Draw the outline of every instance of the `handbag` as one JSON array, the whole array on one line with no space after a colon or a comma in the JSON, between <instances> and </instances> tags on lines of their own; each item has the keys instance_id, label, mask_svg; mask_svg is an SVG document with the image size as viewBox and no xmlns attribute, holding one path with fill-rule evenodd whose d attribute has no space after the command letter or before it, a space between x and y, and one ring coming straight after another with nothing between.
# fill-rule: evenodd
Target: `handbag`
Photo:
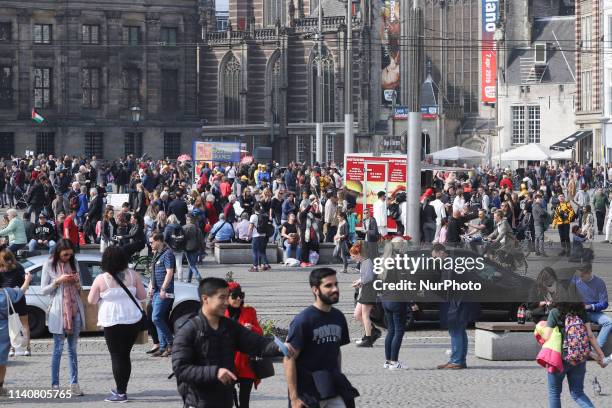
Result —
<instances>
[{"instance_id":1,"label":"handbag","mask_svg":"<svg viewBox=\"0 0 612 408\"><path fill-rule=\"evenodd\" d=\"M250 359L250 364L253 371L257 379L263 379L271 377L275 375L275 372L272 360L269 358L264 358L257 356L251 356Z\"/></svg>"},{"instance_id":2,"label":"handbag","mask_svg":"<svg viewBox=\"0 0 612 408\"><path fill-rule=\"evenodd\" d=\"M28 341L24 331L24 328L18 314L16 313L12 302L8 292L6 289L3 289L6 297L9 334L11 346L16 349L19 348L26 348ZM9 313L12 311L12 314Z\"/></svg>"},{"instance_id":3,"label":"handbag","mask_svg":"<svg viewBox=\"0 0 612 408\"><path fill-rule=\"evenodd\" d=\"M141 331L146 331L148 327L148 323L147 316L145 312L134 296L127 288L124 283L113 275L111 275L115 280L122 288L126 292L130 298L136 305L141 312L142 315L140 320L136 323L136 327Z\"/></svg>"}]
</instances>

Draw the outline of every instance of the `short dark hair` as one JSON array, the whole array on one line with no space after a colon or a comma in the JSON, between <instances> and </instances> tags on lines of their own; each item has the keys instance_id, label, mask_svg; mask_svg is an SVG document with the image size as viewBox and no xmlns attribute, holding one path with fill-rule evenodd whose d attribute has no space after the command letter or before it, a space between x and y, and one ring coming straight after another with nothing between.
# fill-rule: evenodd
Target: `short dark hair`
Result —
<instances>
[{"instance_id":1,"label":"short dark hair","mask_svg":"<svg viewBox=\"0 0 612 408\"><path fill-rule=\"evenodd\" d=\"M380 198L384 196L386 196L386 193L384 191L380 191L377 193L377 197Z\"/></svg>"},{"instance_id":2,"label":"short dark hair","mask_svg":"<svg viewBox=\"0 0 612 408\"><path fill-rule=\"evenodd\" d=\"M335 270L331 268L317 268L312 270L309 277L309 281L310 287L319 287L323 279L329 276L334 276L337 274Z\"/></svg>"},{"instance_id":3,"label":"short dark hair","mask_svg":"<svg viewBox=\"0 0 612 408\"><path fill-rule=\"evenodd\" d=\"M129 208L130 206L131 205L127 202L125 202L122 204L122 208Z\"/></svg>"},{"instance_id":4,"label":"short dark hair","mask_svg":"<svg viewBox=\"0 0 612 408\"><path fill-rule=\"evenodd\" d=\"M101 267L104 272L107 272L114 276L121 272L125 271L128 267L129 260L124 250L118 246L112 245L106 248L102 256L101 263Z\"/></svg>"},{"instance_id":5,"label":"short dark hair","mask_svg":"<svg viewBox=\"0 0 612 408\"><path fill-rule=\"evenodd\" d=\"M152 234L152 239L155 241L164 241L164 234L160 232L159 232Z\"/></svg>"},{"instance_id":6,"label":"short dark hair","mask_svg":"<svg viewBox=\"0 0 612 408\"><path fill-rule=\"evenodd\" d=\"M200 299L205 295L207 296L211 296L215 295L217 291L221 289L228 288L229 286L228 282L223 279L215 277L208 277L200 281L198 288L198 295Z\"/></svg>"}]
</instances>

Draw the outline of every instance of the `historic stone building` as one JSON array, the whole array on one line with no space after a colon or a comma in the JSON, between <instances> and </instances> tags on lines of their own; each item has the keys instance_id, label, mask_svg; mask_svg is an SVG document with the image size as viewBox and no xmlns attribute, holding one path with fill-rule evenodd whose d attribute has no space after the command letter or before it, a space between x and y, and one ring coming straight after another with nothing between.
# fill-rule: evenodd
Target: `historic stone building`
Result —
<instances>
[{"instance_id":1,"label":"historic stone building","mask_svg":"<svg viewBox=\"0 0 612 408\"><path fill-rule=\"evenodd\" d=\"M316 9L310 0L231 0L229 7L229 25L227 31L220 32L209 22L206 7L202 9L203 44L200 50L200 92L203 96L199 108L200 115L205 124L202 138L213 140L242 141L249 151L258 146L273 146L274 157L282 162L289 160L315 161L315 125L317 108L317 62L320 57L323 71L322 96L324 122L323 149L324 161L341 161L343 156L344 77L346 37L345 4L337 0L323 0L323 52L319 54L315 39L318 21ZM363 150L369 150L368 139L360 143L360 136L367 136L373 119L369 107L370 79L367 20L359 10L360 4L354 3L355 12L353 19L353 107L355 115L358 146Z\"/></svg>"},{"instance_id":2,"label":"historic stone building","mask_svg":"<svg viewBox=\"0 0 612 408\"><path fill-rule=\"evenodd\" d=\"M109 0L102 3L80 0L44 1L5 1L0 9L0 156L7 157L12 153L23 154L26 149L41 153L91 155L112 159L128 153L175 158L182 152L191 152L191 141L200 134L197 77L197 42L200 37L198 0L149 0L142 2L123 0ZM40 126L31 120L32 108L46 119Z\"/></svg>"}]
</instances>

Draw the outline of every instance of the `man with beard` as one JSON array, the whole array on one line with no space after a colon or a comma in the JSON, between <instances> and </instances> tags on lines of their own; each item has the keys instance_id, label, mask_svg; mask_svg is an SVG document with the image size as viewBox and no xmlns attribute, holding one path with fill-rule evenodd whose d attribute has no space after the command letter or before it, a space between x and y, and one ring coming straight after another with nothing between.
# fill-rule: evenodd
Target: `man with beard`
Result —
<instances>
[{"instance_id":1,"label":"man with beard","mask_svg":"<svg viewBox=\"0 0 612 408\"><path fill-rule=\"evenodd\" d=\"M341 354L340 347L350 343L347 321L343 313L331 306L339 302L339 289L335 270L328 268L317 268L312 271L309 278L310 287L315 298L315 303L298 314L290 324L287 341L295 351L292 357L284 359L285 375L287 379L289 396L289 404L291 408L315 407L338 408L347 408L356 406L354 400L359 394L341 371Z\"/></svg>"}]
</instances>

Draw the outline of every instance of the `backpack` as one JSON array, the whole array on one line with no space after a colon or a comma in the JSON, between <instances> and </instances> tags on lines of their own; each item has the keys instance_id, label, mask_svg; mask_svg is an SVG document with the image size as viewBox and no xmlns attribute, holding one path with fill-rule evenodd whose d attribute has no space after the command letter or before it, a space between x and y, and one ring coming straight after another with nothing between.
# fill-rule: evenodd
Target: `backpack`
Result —
<instances>
[{"instance_id":1,"label":"backpack","mask_svg":"<svg viewBox=\"0 0 612 408\"><path fill-rule=\"evenodd\" d=\"M185 247L185 236L183 230L181 226L175 226L170 236L170 240L169 245L174 251L183 251Z\"/></svg>"},{"instance_id":2,"label":"backpack","mask_svg":"<svg viewBox=\"0 0 612 408\"><path fill-rule=\"evenodd\" d=\"M574 366L586 361L591 350L587 329L583 320L578 316L571 314L567 314L565 318L563 341L563 360Z\"/></svg>"},{"instance_id":3,"label":"backpack","mask_svg":"<svg viewBox=\"0 0 612 408\"><path fill-rule=\"evenodd\" d=\"M274 231L273 227L271 223L267 214L257 214L257 219L256 228L258 233L264 235L272 235Z\"/></svg>"}]
</instances>

